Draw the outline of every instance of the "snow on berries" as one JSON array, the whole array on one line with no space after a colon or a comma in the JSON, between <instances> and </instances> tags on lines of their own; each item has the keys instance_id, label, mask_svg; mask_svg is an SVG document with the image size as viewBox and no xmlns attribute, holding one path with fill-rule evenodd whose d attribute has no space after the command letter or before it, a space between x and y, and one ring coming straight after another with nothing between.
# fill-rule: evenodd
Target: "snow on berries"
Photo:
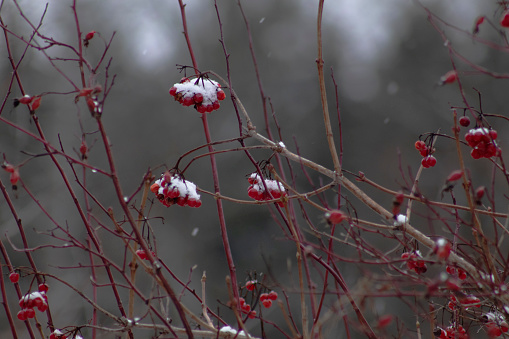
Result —
<instances>
[{"instance_id":1,"label":"snow on berries","mask_svg":"<svg viewBox=\"0 0 509 339\"><path fill-rule=\"evenodd\" d=\"M9 278L12 283L17 283L19 281L19 277L20 277L18 273L14 272L12 272L9 274Z\"/></svg>"},{"instance_id":2,"label":"snow on berries","mask_svg":"<svg viewBox=\"0 0 509 339\"><path fill-rule=\"evenodd\" d=\"M251 184L248 188L248 196L258 201L263 201L271 199L271 194L274 199L278 199L284 197L288 195L282 183L276 180L268 179L262 179L257 173L253 173L248 177L248 182ZM280 207L284 206L284 201L277 202ZM268 190L268 192L265 189L264 182ZM270 191L270 195L268 193Z\"/></svg>"},{"instance_id":3,"label":"snow on berries","mask_svg":"<svg viewBox=\"0 0 509 339\"><path fill-rule=\"evenodd\" d=\"M484 127L478 127L480 128L471 129L465 134L465 139L469 146L472 147L471 156L475 159L485 158L489 158L500 155L500 149L497 144L495 140L497 139L498 135L495 130Z\"/></svg>"},{"instance_id":4,"label":"snow on berries","mask_svg":"<svg viewBox=\"0 0 509 339\"><path fill-rule=\"evenodd\" d=\"M180 103L184 106L193 106L200 114L209 113L220 108L219 100L220 101L224 100L226 96L219 83L210 79L203 77L199 77L195 80L191 81L189 78L185 77L179 83L175 84L170 88L169 93L171 95Z\"/></svg>"},{"instance_id":5,"label":"snow on berries","mask_svg":"<svg viewBox=\"0 0 509 339\"><path fill-rule=\"evenodd\" d=\"M197 193L195 184L182 178L179 174L175 174L172 176L168 171L161 176L161 178L155 181L150 188L153 193L155 193L160 202L167 207L176 204L180 206L200 207L202 203L200 199L200 195Z\"/></svg>"},{"instance_id":6,"label":"snow on berries","mask_svg":"<svg viewBox=\"0 0 509 339\"><path fill-rule=\"evenodd\" d=\"M49 338L50 339L67 339L67 336L60 330L59 329L55 329L54 332L52 332ZM81 338L81 337L77 335L73 338Z\"/></svg>"},{"instance_id":7,"label":"snow on berries","mask_svg":"<svg viewBox=\"0 0 509 339\"><path fill-rule=\"evenodd\" d=\"M445 330L439 327L436 328L433 332L433 333L437 338L442 339L467 339L469 338L468 334L462 325L454 326L456 325L452 325L448 327Z\"/></svg>"},{"instance_id":8,"label":"snow on berries","mask_svg":"<svg viewBox=\"0 0 509 339\"><path fill-rule=\"evenodd\" d=\"M25 295L19 300L19 304L21 308L17 315L18 319L23 321L35 317L35 312L34 308L37 308L40 312L44 312L48 309L47 299L46 295L44 291L36 291L38 292L33 292Z\"/></svg>"},{"instance_id":9,"label":"snow on berries","mask_svg":"<svg viewBox=\"0 0 509 339\"><path fill-rule=\"evenodd\" d=\"M495 338L500 336L504 333L508 332L509 326L506 321L503 315L497 312L488 312L482 317L485 322L485 328L487 333L490 338Z\"/></svg>"}]
</instances>

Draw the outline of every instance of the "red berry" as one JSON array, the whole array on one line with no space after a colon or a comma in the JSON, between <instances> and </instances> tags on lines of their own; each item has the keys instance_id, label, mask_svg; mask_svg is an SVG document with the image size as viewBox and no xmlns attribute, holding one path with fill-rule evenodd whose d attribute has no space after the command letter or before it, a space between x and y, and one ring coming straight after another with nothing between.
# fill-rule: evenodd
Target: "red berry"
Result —
<instances>
[{"instance_id":1,"label":"red berry","mask_svg":"<svg viewBox=\"0 0 509 339\"><path fill-rule=\"evenodd\" d=\"M49 290L49 286L45 283L40 283L42 284L39 284L38 288L39 292L47 292Z\"/></svg>"},{"instance_id":2,"label":"red berry","mask_svg":"<svg viewBox=\"0 0 509 339\"><path fill-rule=\"evenodd\" d=\"M15 168L15 170L11 173L10 177L10 181L13 186L16 186L17 182L18 182L20 177L19 172L17 168Z\"/></svg>"},{"instance_id":3,"label":"red berry","mask_svg":"<svg viewBox=\"0 0 509 339\"><path fill-rule=\"evenodd\" d=\"M206 111L206 106L205 106L202 104L198 105L196 105L196 110L200 113L202 114L206 113L207 109Z\"/></svg>"},{"instance_id":4,"label":"red berry","mask_svg":"<svg viewBox=\"0 0 509 339\"><path fill-rule=\"evenodd\" d=\"M147 256L144 250L140 249L136 251L136 253L140 259L144 260L147 259Z\"/></svg>"},{"instance_id":5,"label":"red berry","mask_svg":"<svg viewBox=\"0 0 509 339\"><path fill-rule=\"evenodd\" d=\"M448 176L447 181L450 182L456 181L460 179L461 179L462 175L463 175L463 171L459 170L455 170Z\"/></svg>"},{"instance_id":6,"label":"red berry","mask_svg":"<svg viewBox=\"0 0 509 339\"><path fill-rule=\"evenodd\" d=\"M452 247L450 242L443 238L441 238L436 241L436 243L434 251L436 254L440 259L445 260L449 257L451 251L451 247Z\"/></svg>"},{"instance_id":7,"label":"red berry","mask_svg":"<svg viewBox=\"0 0 509 339\"><path fill-rule=\"evenodd\" d=\"M509 27L509 11L505 11L502 15L500 22L500 25L503 27Z\"/></svg>"},{"instance_id":8,"label":"red berry","mask_svg":"<svg viewBox=\"0 0 509 339\"><path fill-rule=\"evenodd\" d=\"M200 93L195 93L193 98L195 103L198 104L203 102L203 98L204 99L202 94Z\"/></svg>"},{"instance_id":9,"label":"red berry","mask_svg":"<svg viewBox=\"0 0 509 339\"><path fill-rule=\"evenodd\" d=\"M480 204L480 201L483 197L485 193L485 187L483 186L479 186L475 191L476 202L477 201L479 201Z\"/></svg>"},{"instance_id":10,"label":"red berry","mask_svg":"<svg viewBox=\"0 0 509 339\"><path fill-rule=\"evenodd\" d=\"M250 319L254 319L256 316L257 312L256 311L253 311L249 312L248 316Z\"/></svg>"},{"instance_id":11,"label":"red berry","mask_svg":"<svg viewBox=\"0 0 509 339\"><path fill-rule=\"evenodd\" d=\"M20 277L18 273L14 272L12 272L11 274L10 272L9 278L12 283L17 283L19 281L19 277Z\"/></svg>"},{"instance_id":12,"label":"red berry","mask_svg":"<svg viewBox=\"0 0 509 339\"><path fill-rule=\"evenodd\" d=\"M272 301L270 299L266 299L261 302L265 308L270 308L272 305Z\"/></svg>"},{"instance_id":13,"label":"red berry","mask_svg":"<svg viewBox=\"0 0 509 339\"><path fill-rule=\"evenodd\" d=\"M496 140L498 136L498 134L496 130L491 129L490 131L489 129L489 135L492 140Z\"/></svg>"},{"instance_id":14,"label":"red berry","mask_svg":"<svg viewBox=\"0 0 509 339\"><path fill-rule=\"evenodd\" d=\"M277 292L273 291L271 291L268 295L268 297L269 299L274 301L277 300L278 296Z\"/></svg>"},{"instance_id":15,"label":"red berry","mask_svg":"<svg viewBox=\"0 0 509 339\"><path fill-rule=\"evenodd\" d=\"M40 106L41 101L41 97L39 96L35 98L31 105L31 110L33 111L37 110Z\"/></svg>"},{"instance_id":16,"label":"red berry","mask_svg":"<svg viewBox=\"0 0 509 339\"><path fill-rule=\"evenodd\" d=\"M252 291L255 289L257 281L256 280L252 280L247 282L245 287L246 287L247 290Z\"/></svg>"},{"instance_id":17,"label":"red berry","mask_svg":"<svg viewBox=\"0 0 509 339\"><path fill-rule=\"evenodd\" d=\"M327 212L325 215L326 219L332 224L338 224L342 222L343 220L347 219L347 216L340 211L338 210L334 210Z\"/></svg>"},{"instance_id":18,"label":"red berry","mask_svg":"<svg viewBox=\"0 0 509 339\"><path fill-rule=\"evenodd\" d=\"M25 314L27 317L28 318L34 318L35 316L35 310L34 312L33 308L29 308L25 309Z\"/></svg>"},{"instance_id":19,"label":"red berry","mask_svg":"<svg viewBox=\"0 0 509 339\"><path fill-rule=\"evenodd\" d=\"M24 96L18 99L16 99L20 102L18 103L24 104L28 104L32 102L34 98L35 97L32 97L28 95L24 95Z\"/></svg>"},{"instance_id":20,"label":"red berry","mask_svg":"<svg viewBox=\"0 0 509 339\"><path fill-rule=\"evenodd\" d=\"M218 110L220 107L220 105L218 101L214 101L212 105L213 110Z\"/></svg>"},{"instance_id":21,"label":"red berry","mask_svg":"<svg viewBox=\"0 0 509 339\"><path fill-rule=\"evenodd\" d=\"M226 96L223 90L218 90L217 93L217 99L221 101L222 100L224 100Z\"/></svg>"},{"instance_id":22,"label":"red berry","mask_svg":"<svg viewBox=\"0 0 509 339\"><path fill-rule=\"evenodd\" d=\"M22 310L20 310L17 314L17 318L22 321L28 320L26 319L28 318L26 313L24 309Z\"/></svg>"},{"instance_id":23,"label":"red berry","mask_svg":"<svg viewBox=\"0 0 509 339\"><path fill-rule=\"evenodd\" d=\"M459 124L464 127L468 127L470 125L470 121L469 117L465 116L462 116L459 120Z\"/></svg>"},{"instance_id":24,"label":"red berry","mask_svg":"<svg viewBox=\"0 0 509 339\"><path fill-rule=\"evenodd\" d=\"M94 36L96 32L97 31L90 31L90 32L86 34L85 39L86 40L91 40Z\"/></svg>"},{"instance_id":25,"label":"red berry","mask_svg":"<svg viewBox=\"0 0 509 339\"><path fill-rule=\"evenodd\" d=\"M415 142L415 148L420 151L421 150L426 149L426 145L423 141L419 140Z\"/></svg>"},{"instance_id":26,"label":"red berry","mask_svg":"<svg viewBox=\"0 0 509 339\"><path fill-rule=\"evenodd\" d=\"M190 106L194 104L194 101L192 96L187 96L183 98L183 100L182 104L185 106Z\"/></svg>"},{"instance_id":27,"label":"red berry","mask_svg":"<svg viewBox=\"0 0 509 339\"><path fill-rule=\"evenodd\" d=\"M441 85L448 84L455 82L457 79L457 73L455 70L451 70L441 77L440 80L439 84Z\"/></svg>"},{"instance_id":28,"label":"red berry","mask_svg":"<svg viewBox=\"0 0 509 339\"><path fill-rule=\"evenodd\" d=\"M269 299L269 294L267 293L261 293L259 297L260 301L263 301Z\"/></svg>"},{"instance_id":29,"label":"red berry","mask_svg":"<svg viewBox=\"0 0 509 339\"><path fill-rule=\"evenodd\" d=\"M171 96L175 97L175 96L177 93L177 88L174 86L170 88L169 93Z\"/></svg>"},{"instance_id":30,"label":"red berry","mask_svg":"<svg viewBox=\"0 0 509 339\"><path fill-rule=\"evenodd\" d=\"M388 326L392 322L393 318L394 317L390 314L388 314L381 316L378 320L377 328L382 329Z\"/></svg>"}]
</instances>

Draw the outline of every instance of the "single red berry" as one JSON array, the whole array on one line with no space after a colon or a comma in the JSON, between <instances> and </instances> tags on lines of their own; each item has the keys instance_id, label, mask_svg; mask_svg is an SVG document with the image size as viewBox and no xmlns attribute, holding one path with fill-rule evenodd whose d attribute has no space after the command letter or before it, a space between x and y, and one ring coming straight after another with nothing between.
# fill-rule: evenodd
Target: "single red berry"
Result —
<instances>
[{"instance_id":1,"label":"single red berry","mask_svg":"<svg viewBox=\"0 0 509 339\"><path fill-rule=\"evenodd\" d=\"M82 159L86 159L87 157L88 148L86 143L85 140L83 140L80 146L79 150L82 157Z\"/></svg>"},{"instance_id":2,"label":"single red berry","mask_svg":"<svg viewBox=\"0 0 509 339\"><path fill-rule=\"evenodd\" d=\"M252 291L255 289L257 281L255 280L250 280L252 281L248 281L245 286L247 290Z\"/></svg>"},{"instance_id":3,"label":"single red berry","mask_svg":"<svg viewBox=\"0 0 509 339\"><path fill-rule=\"evenodd\" d=\"M17 99L19 103L28 105L30 103L33 101L34 97L33 97L29 95L24 95L24 96L18 99Z\"/></svg>"},{"instance_id":4,"label":"single red berry","mask_svg":"<svg viewBox=\"0 0 509 339\"><path fill-rule=\"evenodd\" d=\"M195 103L197 104L202 103L204 98L202 94L200 93L195 93L193 97Z\"/></svg>"},{"instance_id":5,"label":"single red berry","mask_svg":"<svg viewBox=\"0 0 509 339\"><path fill-rule=\"evenodd\" d=\"M462 116L459 120L459 124L464 127L468 127L470 125L470 121L469 117L465 116Z\"/></svg>"},{"instance_id":6,"label":"single red berry","mask_svg":"<svg viewBox=\"0 0 509 339\"><path fill-rule=\"evenodd\" d=\"M423 141L419 140L415 142L415 148L419 151L421 150L426 149L426 145Z\"/></svg>"},{"instance_id":7,"label":"single red berry","mask_svg":"<svg viewBox=\"0 0 509 339\"><path fill-rule=\"evenodd\" d=\"M268 294L268 298L273 301L277 300L278 298L278 296L277 292L273 291L272 291Z\"/></svg>"},{"instance_id":8,"label":"single red berry","mask_svg":"<svg viewBox=\"0 0 509 339\"><path fill-rule=\"evenodd\" d=\"M460 170L456 170L452 172L448 175L447 181L450 182L456 181L462 178L463 173L464 172Z\"/></svg>"},{"instance_id":9,"label":"single red berry","mask_svg":"<svg viewBox=\"0 0 509 339\"><path fill-rule=\"evenodd\" d=\"M256 316L257 312L253 310L254 311L249 312L248 316L250 319L254 319Z\"/></svg>"},{"instance_id":10,"label":"single red berry","mask_svg":"<svg viewBox=\"0 0 509 339\"><path fill-rule=\"evenodd\" d=\"M500 22L500 26L508 28L509 26L509 11L505 11L502 15Z\"/></svg>"},{"instance_id":11,"label":"single red berry","mask_svg":"<svg viewBox=\"0 0 509 339\"><path fill-rule=\"evenodd\" d=\"M485 193L485 188L484 186L480 186L475 190L475 194L476 200L480 205L480 202L483 197Z\"/></svg>"},{"instance_id":12,"label":"single red berry","mask_svg":"<svg viewBox=\"0 0 509 339\"><path fill-rule=\"evenodd\" d=\"M185 96L183 100L183 103L181 103L185 106L190 106L194 104L193 96Z\"/></svg>"},{"instance_id":13,"label":"single red berry","mask_svg":"<svg viewBox=\"0 0 509 339\"><path fill-rule=\"evenodd\" d=\"M199 113L203 114L207 112L206 107L205 105L201 104L197 105L196 104L196 109Z\"/></svg>"},{"instance_id":14,"label":"single red berry","mask_svg":"<svg viewBox=\"0 0 509 339\"><path fill-rule=\"evenodd\" d=\"M41 101L41 97L39 96L35 98L31 105L31 110L33 111L37 110L40 106Z\"/></svg>"},{"instance_id":15,"label":"single red berry","mask_svg":"<svg viewBox=\"0 0 509 339\"><path fill-rule=\"evenodd\" d=\"M86 41L87 39L87 41L92 39L96 33L96 31L90 31L90 32L86 34L85 39Z\"/></svg>"},{"instance_id":16,"label":"single red berry","mask_svg":"<svg viewBox=\"0 0 509 339\"><path fill-rule=\"evenodd\" d=\"M17 283L19 281L19 277L20 277L18 273L14 272L12 272L11 274L10 272L9 278L12 283Z\"/></svg>"},{"instance_id":17,"label":"single red berry","mask_svg":"<svg viewBox=\"0 0 509 339\"><path fill-rule=\"evenodd\" d=\"M49 290L49 286L45 283L40 283L42 284L39 284L38 288L39 292L47 292Z\"/></svg>"},{"instance_id":18,"label":"single red berry","mask_svg":"<svg viewBox=\"0 0 509 339\"><path fill-rule=\"evenodd\" d=\"M220 107L220 105L218 101L214 101L212 105L213 110L218 110Z\"/></svg>"},{"instance_id":19,"label":"single red berry","mask_svg":"<svg viewBox=\"0 0 509 339\"><path fill-rule=\"evenodd\" d=\"M393 317L391 314L387 314L382 316L378 319L378 323L377 326L379 329L383 329L390 325L393 319Z\"/></svg>"},{"instance_id":20,"label":"single red berry","mask_svg":"<svg viewBox=\"0 0 509 339\"><path fill-rule=\"evenodd\" d=\"M17 168L15 168L14 172L11 173L10 177L10 181L13 186L16 186L18 181L20 177L19 172Z\"/></svg>"},{"instance_id":21,"label":"single red berry","mask_svg":"<svg viewBox=\"0 0 509 339\"><path fill-rule=\"evenodd\" d=\"M440 80L439 85L449 84L455 82L457 79L457 73L455 70L451 70L441 77Z\"/></svg>"},{"instance_id":22,"label":"single red berry","mask_svg":"<svg viewBox=\"0 0 509 339\"><path fill-rule=\"evenodd\" d=\"M27 308L26 310L25 308L25 313L28 319L29 318L34 318L35 316L35 312L33 308Z\"/></svg>"},{"instance_id":23,"label":"single red berry","mask_svg":"<svg viewBox=\"0 0 509 339\"><path fill-rule=\"evenodd\" d=\"M491 129L490 131L489 129L489 135L492 140L496 140L498 136L498 134L496 130Z\"/></svg>"},{"instance_id":24,"label":"single red berry","mask_svg":"<svg viewBox=\"0 0 509 339\"><path fill-rule=\"evenodd\" d=\"M327 220L328 221L332 224L338 224L342 222L343 220L347 219L347 216L340 211L338 210L333 210L326 213L325 216Z\"/></svg>"},{"instance_id":25,"label":"single red berry","mask_svg":"<svg viewBox=\"0 0 509 339\"><path fill-rule=\"evenodd\" d=\"M477 18L476 22L474 27L473 34L477 34L479 31L479 26L483 23L485 18L484 16L481 16Z\"/></svg>"},{"instance_id":26,"label":"single red berry","mask_svg":"<svg viewBox=\"0 0 509 339\"><path fill-rule=\"evenodd\" d=\"M171 96L175 97L175 96L177 93L177 88L174 86L170 88L169 93Z\"/></svg>"},{"instance_id":27,"label":"single red berry","mask_svg":"<svg viewBox=\"0 0 509 339\"><path fill-rule=\"evenodd\" d=\"M435 253L440 259L445 260L449 257L451 250L452 247L450 242L443 238L439 238L436 242L434 250Z\"/></svg>"},{"instance_id":28,"label":"single red berry","mask_svg":"<svg viewBox=\"0 0 509 339\"><path fill-rule=\"evenodd\" d=\"M22 321L28 320L26 319L28 318L26 313L24 309L22 310L20 310L17 314L17 318Z\"/></svg>"},{"instance_id":29,"label":"single red berry","mask_svg":"<svg viewBox=\"0 0 509 339\"><path fill-rule=\"evenodd\" d=\"M265 308L270 308L272 305L272 301L270 299L266 299L262 301L261 302Z\"/></svg>"},{"instance_id":30,"label":"single red berry","mask_svg":"<svg viewBox=\"0 0 509 339\"><path fill-rule=\"evenodd\" d=\"M226 96L223 90L218 90L217 93L217 99L220 100L220 101L225 99L226 97Z\"/></svg>"},{"instance_id":31,"label":"single red berry","mask_svg":"<svg viewBox=\"0 0 509 339\"><path fill-rule=\"evenodd\" d=\"M144 250L140 249L136 251L136 253L140 259L144 260L147 259L147 256Z\"/></svg>"}]
</instances>

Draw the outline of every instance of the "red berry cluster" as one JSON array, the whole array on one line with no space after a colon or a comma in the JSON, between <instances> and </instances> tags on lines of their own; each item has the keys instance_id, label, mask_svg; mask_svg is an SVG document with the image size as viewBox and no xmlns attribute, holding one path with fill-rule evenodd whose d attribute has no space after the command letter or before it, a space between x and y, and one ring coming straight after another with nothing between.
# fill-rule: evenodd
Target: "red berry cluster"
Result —
<instances>
[{"instance_id":1,"label":"red berry cluster","mask_svg":"<svg viewBox=\"0 0 509 339\"><path fill-rule=\"evenodd\" d=\"M191 82L189 78L185 77L181 79L180 83L175 84L170 88L169 93L171 95L180 103L184 106L190 106L194 105L195 109L200 113L209 113L220 108L219 101L224 100L226 96L219 83L215 81L206 78L200 77L195 81Z\"/></svg>"},{"instance_id":2,"label":"red berry cluster","mask_svg":"<svg viewBox=\"0 0 509 339\"><path fill-rule=\"evenodd\" d=\"M419 250L417 250L413 252L404 252L401 256L402 259L406 260L407 268L414 271L418 274L424 273L427 271L427 267Z\"/></svg>"},{"instance_id":3,"label":"red berry cluster","mask_svg":"<svg viewBox=\"0 0 509 339\"><path fill-rule=\"evenodd\" d=\"M451 266L447 266L446 269L447 273L448 273L453 276L455 276L457 275L460 280L465 280L467 277L467 275L465 271L461 268L456 268Z\"/></svg>"},{"instance_id":4,"label":"red berry cluster","mask_svg":"<svg viewBox=\"0 0 509 339\"><path fill-rule=\"evenodd\" d=\"M273 291L269 292L271 293L264 293L260 294L260 301L265 308L269 308L272 306L272 302L278 299L278 295L277 292Z\"/></svg>"},{"instance_id":5,"label":"red berry cluster","mask_svg":"<svg viewBox=\"0 0 509 339\"><path fill-rule=\"evenodd\" d=\"M136 253L140 259L145 260L149 259L148 258L148 257L145 251L141 249L140 249L136 251ZM155 257L155 252L151 251L152 256Z\"/></svg>"},{"instance_id":6,"label":"red berry cluster","mask_svg":"<svg viewBox=\"0 0 509 339\"><path fill-rule=\"evenodd\" d=\"M421 161L422 166L426 168L429 168L435 166L437 161L435 157L431 155L434 151L435 150L431 147L426 145L423 141L419 140L415 142L415 147L419 152L423 158Z\"/></svg>"},{"instance_id":7,"label":"red berry cluster","mask_svg":"<svg viewBox=\"0 0 509 339\"><path fill-rule=\"evenodd\" d=\"M448 327L445 330L441 328L436 328L433 332L435 336L441 339L467 339L469 338L468 334L461 324L457 326L457 327L453 325Z\"/></svg>"},{"instance_id":8,"label":"red berry cluster","mask_svg":"<svg viewBox=\"0 0 509 339\"><path fill-rule=\"evenodd\" d=\"M35 314L34 308L36 308L41 312L45 312L48 307L47 301L46 292L43 287L43 291L33 292L28 294L24 296L19 300L19 304L21 308L17 315L18 319L23 321L30 318L34 318ZM45 284L40 284L47 286Z\"/></svg>"},{"instance_id":9,"label":"red berry cluster","mask_svg":"<svg viewBox=\"0 0 509 339\"><path fill-rule=\"evenodd\" d=\"M485 325L487 334L491 338L495 338L500 336L504 333L508 332L509 326L505 320L505 318L499 313L489 312L483 316L486 322Z\"/></svg>"},{"instance_id":10,"label":"red berry cluster","mask_svg":"<svg viewBox=\"0 0 509 339\"><path fill-rule=\"evenodd\" d=\"M255 310L251 310L251 306L250 305L246 303L244 298L240 297L239 300L239 302L241 309L242 312L248 315L249 318L251 319L255 318L257 313Z\"/></svg>"},{"instance_id":11,"label":"red berry cluster","mask_svg":"<svg viewBox=\"0 0 509 339\"><path fill-rule=\"evenodd\" d=\"M55 329L55 331L51 333L49 339L67 339L68 337L61 331L57 329ZM82 339L82 337L78 335L73 336L74 339Z\"/></svg>"},{"instance_id":12,"label":"red berry cluster","mask_svg":"<svg viewBox=\"0 0 509 339\"><path fill-rule=\"evenodd\" d=\"M474 307L479 308L480 306L480 300L478 297L471 295L462 297L458 300L455 295L451 294L450 296L450 300L447 305L448 309L452 311L457 307L461 307L467 309L471 307Z\"/></svg>"},{"instance_id":13,"label":"red berry cluster","mask_svg":"<svg viewBox=\"0 0 509 339\"><path fill-rule=\"evenodd\" d=\"M155 181L155 183L151 185L151 190L157 197L162 204L168 207L174 204L181 206L200 207L202 203L200 199L200 195L197 193L195 184L182 178L176 174L172 176L168 171L162 175L160 179Z\"/></svg>"},{"instance_id":14,"label":"red berry cluster","mask_svg":"<svg viewBox=\"0 0 509 339\"><path fill-rule=\"evenodd\" d=\"M258 201L270 200L271 198L265 189L264 185L260 176L256 173L252 173L248 179L248 182L251 184L248 189L248 196ZM265 184L268 190L274 199L278 199L284 197L288 195L283 185L279 181L275 180L268 179L264 179ZM279 206L284 206L284 201L277 202Z\"/></svg>"},{"instance_id":15,"label":"red berry cluster","mask_svg":"<svg viewBox=\"0 0 509 339\"><path fill-rule=\"evenodd\" d=\"M465 135L465 139L470 147L472 147L471 156L475 159L486 158L490 158L494 156L498 156L500 153L500 149L495 141L498 135L495 130L482 127L474 129L470 129L468 133Z\"/></svg>"}]
</instances>

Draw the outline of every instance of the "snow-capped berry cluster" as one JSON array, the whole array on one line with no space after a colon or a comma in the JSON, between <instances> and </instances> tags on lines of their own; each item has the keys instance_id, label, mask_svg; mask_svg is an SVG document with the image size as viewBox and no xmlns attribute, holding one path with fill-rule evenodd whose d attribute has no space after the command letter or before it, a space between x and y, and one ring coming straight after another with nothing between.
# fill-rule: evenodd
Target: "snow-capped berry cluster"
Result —
<instances>
[{"instance_id":1,"label":"snow-capped berry cluster","mask_svg":"<svg viewBox=\"0 0 509 339\"><path fill-rule=\"evenodd\" d=\"M272 306L272 302L278 299L278 295L277 292L273 291L269 292L271 293L264 293L260 294L260 298L259 296L260 301L265 308L269 308Z\"/></svg>"},{"instance_id":2,"label":"snow-capped berry cluster","mask_svg":"<svg viewBox=\"0 0 509 339\"><path fill-rule=\"evenodd\" d=\"M457 326L457 327L453 325L448 327L445 330L439 327L434 330L433 334L440 339L467 339L469 338L468 334L461 324Z\"/></svg>"},{"instance_id":3,"label":"snow-capped berry cluster","mask_svg":"<svg viewBox=\"0 0 509 339\"><path fill-rule=\"evenodd\" d=\"M424 141L419 140L415 142L415 147L419 152L423 158L421 161L422 166L426 168L434 167L437 161L435 157L431 154L435 151L432 147L426 145Z\"/></svg>"},{"instance_id":4,"label":"snow-capped berry cluster","mask_svg":"<svg viewBox=\"0 0 509 339\"><path fill-rule=\"evenodd\" d=\"M451 266L447 266L446 269L447 273L453 276L455 276L457 275L460 280L465 280L467 277L467 275L465 271L461 268L456 268Z\"/></svg>"},{"instance_id":5,"label":"snow-capped berry cluster","mask_svg":"<svg viewBox=\"0 0 509 339\"><path fill-rule=\"evenodd\" d=\"M401 259L402 259L406 260L407 268L414 271L418 274L424 273L427 271L427 267L419 250L417 250L413 252L405 252L401 255Z\"/></svg>"},{"instance_id":6,"label":"snow-capped berry cluster","mask_svg":"<svg viewBox=\"0 0 509 339\"><path fill-rule=\"evenodd\" d=\"M503 315L497 312L498 313L492 312L488 312L483 317L485 321L486 332L490 338L495 338L500 336L504 333L508 332L509 326L506 321Z\"/></svg>"},{"instance_id":7,"label":"snow-capped berry cluster","mask_svg":"<svg viewBox=\"0 0 509 339\"><path fill-rule=\"evenodd\" d=\"M248 196L258 201L270 200L271 198L265 188L261 178L257 173L252 173L248 179L248 182L251 184L248 189ZM270 179L264 179L265 184L268 190L274 199L278 199L284 197L288 195L283 185L279 181ZM284 206L284 202L282 201L277 202L279 206Z\"/></svg>"},{"instance_id":8,"label":"snow-capped berry cluster","mask_svg":"<svg viewBox=\"0 0 509 339\"><path fill-rule=\"evenodd\" d=\"M242 313L243 313L247 314L250 319L251 319L255 318L257 313L255 310L251 310L251 306L250 305L246 303L244 298L240 297L239 299L239 303L241 308Z\"/></svg>"},{"instance_id":9,"label":"snow-capped berry cluster","mask_svg":"<svg viewBox=\"0 0 509 339\"><path fill-rule=\"evenodd\" d=\"M172 176L168 171L162 175L160 179L155 181L150 188L153 193L155 193L160 202L168 207L174 204L181 206L200 207L202 203L200 199L200 195L197 193L195 184L182 178L176 174Z\"/></svg>"},{"instance_id":10,"label":"snow-capped berry cluster","mask_svg":"<svg viewBox=\"0 0 509 339\"><path fill-rule=\"evenodd\" d=\"M498 135L495 130L484 127L480 127L475 129L471 129L465 134L465 139L470 147L472 147L471 156L475 159L486 158L490 158L496 156L500 154L500 149L495 141Z\"/></svg>"},{"instance_id":11,"label":"snow-capped berry cluster","mask_svg":"<svg viewBox=\"0 0 509 339\"><path fill-rule=\"evenodd\" d=\"M51 339L67 339L67 337L61 330L57 329L56 329L51 333L50 338Z\"/></svg>"},{"instance_id":12,"label":"snow-capped berry cluster","mask_svg":"<svg viewBox=\"0 0 509 339\"><path fill-rule=\"evenodd\" d=\"M17 315L18 319L23 321L30 318L34 318L35 314L34 308L37 308L40 312L44 312L48 309L47 299L45 291L40 291L34 292L28 294L24 296L19 300L19 304L21 308Z\"/></svg>"},{"instance_id":13,"label":"snow-capped berry cluster","mask_svg":"<svg viewBox=\"0 0 509 339\"><path fill-rule=\"evenodd\" d=\"M179 83L175 84L170 88L169 93L171 95L180 103L184 106L190 106L194 105L195 109L200 113L209 113L220 108L219 101L224 100L226 96L219 83L204 77L200 77L193 81L186 77L184 77Z\"/></svg>"}]
</instances>

